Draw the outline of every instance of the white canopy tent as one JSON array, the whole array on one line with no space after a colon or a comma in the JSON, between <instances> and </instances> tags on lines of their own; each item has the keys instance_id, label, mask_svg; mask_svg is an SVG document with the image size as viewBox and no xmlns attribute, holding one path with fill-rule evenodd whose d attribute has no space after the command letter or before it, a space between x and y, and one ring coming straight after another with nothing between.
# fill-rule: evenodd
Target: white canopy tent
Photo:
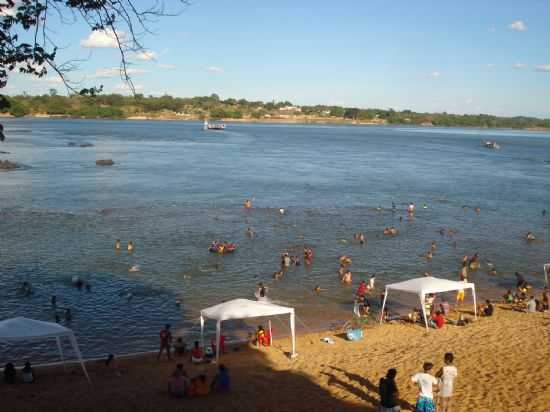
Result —
<instances>
[{"instance_id":1,"label":"white canopy tent","mask_svg":"<svg viewBox=\"0 0 550 412\"><path fill-rule=\"evenodd\" d=\"M381 312L380 323L382 323L384 311L389 290L397 290L416 294L419 296L426 327L428 329L427 317L425 309L425 295L433 293L438 293L459 290L471 289L473 294L474 314L477 319L477 312L475 284L461 281L454 281L432 277L422 277L400 282L386 285L384 298Z\"/></svg>"},{"instance_id":2,"label":"white canopy tent","mask_svg":"<svg viewBox=\"0 0 550 412\"><path fill-rule=\"evenodd\" d=\"M21 317L17 317L0 321L0 342L47 339L51 338L55 338L56 340L60 356L63 363L65 366L65 360L62 348L61 341L62 337L67 337L70 341L74 351L77 356L86 377L90 383L90 380L77 343L76 339L72 330L56 323L40 321Z\"/></svg>"},{"instance_id":3,"label":"white canopy tent","mask_svg":"<svg viewBox=\"0 0 550 412\"><path fill-rule=\"evenodd\" d=\"M292 343L292 357L296 356L295 329L295 315L294 308L286 307L273 304L266 302L253 301L245 299L236 299L201 310L200 320L201 328L201 339L204 340L204 325L205 319L217 320L216 331L216 361L219 357L221 328L221 322L231 320L282 315L290 315L290 324Z\"/></svg>"}]
</instances>

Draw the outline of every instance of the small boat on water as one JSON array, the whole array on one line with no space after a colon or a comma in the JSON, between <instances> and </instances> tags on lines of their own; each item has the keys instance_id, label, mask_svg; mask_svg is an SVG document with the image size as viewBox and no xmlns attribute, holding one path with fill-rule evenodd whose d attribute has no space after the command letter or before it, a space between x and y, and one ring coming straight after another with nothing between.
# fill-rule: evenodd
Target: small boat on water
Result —
<instances>
[{"instance_id":1,"label":"small boat on water","mask_svg":"<svg viewBox=\"0 0 550 412\"><path fill-rule=\"evenodd\" d=\"M210 123L206 120L205 119L203 126L203 130L224 130L225 128L225 124L216 122L214 123Z\"/></svg>"},{"instance_id":2,"label":"small boat on water","mask_svg":"<svg viewBox=\"0 0 550 412\"><path fill-rule=\"evenodd\" d=\"M495 141L485 141L483 144L485 148L496 150L498 150L500 149L500 145Z\"/></svg>"}]
</instances>

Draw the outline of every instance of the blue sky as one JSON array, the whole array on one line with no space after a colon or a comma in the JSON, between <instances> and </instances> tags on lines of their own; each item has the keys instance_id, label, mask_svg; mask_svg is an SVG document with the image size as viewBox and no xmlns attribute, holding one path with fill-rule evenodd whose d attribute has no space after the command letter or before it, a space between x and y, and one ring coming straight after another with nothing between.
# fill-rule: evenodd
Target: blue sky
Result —
<instances>
[{"instance_id":1,"label":"blue sky","mask_svg":"<svg viewBox=\"0 0 550 412\"><path fill-rule=\"evenodd\" d=\"M543 0L476 0L446 1L420 0L292 1L262 2L247 0L233 2L218 0L195 0L180 16L163 18L151 27L158 33L143 39L150 54L133 57L134 81L140 93L156 95L166 93L177 96L218 94L223 98L231 97L266 100L289 100L296 104L326 104L465 113L488 113L500 115L531 115L550 118L550 2ZM89 84L104 84L106 91L125 92L113 67L118 67L119 59L116 49L91 47L97 38L88 39L90 32L83 24L67 25L56 24L52 36L63 48L59 54L60 59L81 58L80 71L71 75L76 80L84 79ZM63 90L53 77L38 81L17 74L11 80L7 92L43 92L52 87ZM147 4L148 0L137 0L138 4Z\"/></svg>"}]
</instances>

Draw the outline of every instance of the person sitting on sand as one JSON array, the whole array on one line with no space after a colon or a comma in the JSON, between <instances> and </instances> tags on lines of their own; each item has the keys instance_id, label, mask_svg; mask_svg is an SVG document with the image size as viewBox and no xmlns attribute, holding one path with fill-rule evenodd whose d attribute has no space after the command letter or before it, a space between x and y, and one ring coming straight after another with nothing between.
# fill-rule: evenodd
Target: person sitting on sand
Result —
<instances>
[{"instance_id":1,"label":"person sitting on sand","mask_svg":"<svg viewBox=\"0 0 550 412\"><path fill-rule=\"evenodd\" d=\"M194 347L191 352L191 362L195 364L202 363L204 360L204 353L201 347L200 346L198 341L194 341Z\"/></svg>"},{"instance_id":2,"label":"person sitting on sand","mask_svg":"<svg viewBox=\"0 0 550 412\"><path fill-rule=\"evenodd\" d=\"M218 392L224 393L230 391L231 385L231 381L228 369L224 364L220 364L218 368L218 373L215 377L211 385L212 390Z\"/></svg>"},{"instance_id":3,"label":"person sitting on sand","mask_svg":"<svg viewBox=\"0 0 550 412\"><path fill-rule=\"evenodd\" d=\"M419 393L415 407L415 412L435 412L435 406L433 398L433 386L438 386L438 380L429 372L433 369L433 364L429 362L423 363L423 372L417 373L411 377L412 382L418 384Z\"/></svg>"},{"instance_id":4,"label":"person sitting on sand","mask_svg":"<svg viewBox=\"0 0 550 412\"><path fill-rule=\"evenodd\" d=\"M436 311L435 315L433 316L432 317L430 323L429 321L430 326L437 329L441 329L444 327L445 323L445 319L441 311Z\"/></svg>"},{"instance_id":5,"label":"person sitting on sand","mask_svg":"<svg viewBox=\"0 0 550 412\"><path fill-rule=\"evenodd\" d=\"M117 376L122 376L122 370L119 364L114 355L115 354L109 354L105 362L105 366L113 371L113 373Z\"/></svg>"},{"instance_id":6,"label":"person sitting on sand","mask_svg":"<svg viewBox=\"0 0 550 412\"><path fill-rule=\"evenodd\" d=\"M450 312L450 306L449 302L445 299L444 298L440 304L440 309L442 313L444 316L448 316Z\"/></svg>"},{"instance_id":7,"label":"person sitting on sand","mask_svg":"<svg viewBox=\"0 0 550 412\"><path fill-rule=\"evenodd\" d=\"M351 284L352 282L352 275L351 271L347 270L344 274L341 279L341 282L345 284Z\"/></svg>"},{"instance_id":8,"label":"person sitting on sand","mask_svg":"<svg viewBox=\"0 0 550 412\"><path fill-rule=\"evenodd\" d=\"M535 235L531 232L527 232L525 236L524 235L525 240L529 242L529 241L533 241L536 240Z\"/></svg>"},{"instance_id":9,"label":"person sitting on sand","mask_svg":"<svg viewBox=\"0 0 550 412\"><path fill-rule=\"evenodd\" d=\"M22 374L23 382L26 383L34 383L35 381L35 377L33 369L30 362L26 362L24 367L22 370Z\"/></svg>"},{"instance_id":10,"label":"person sitting on sand","mask_svg":"<svg viewBox=\"0 0 550 412\"><path fill-rule=\"evenodd\" d=\"M398 412L400 409L398 405L398 396L399 394L395 379L397 373L396 369L392 368L387 371L386 376L380 379L379 382L378 393L379 391L380 399L379 410L382 412Z\"/></svg>"},{"instance_id":11,"label":"person sitting on sand","mask_svg":"<svg viewBox=\"0 0 550 412\"><path fill-rule=\"evenodd\" d=\"M179 356L183 356L185 354L186 350L186 343L184 342L182 337L178 337L173 345L175 354Z\"/></svg>"},{"instance_id":12,"label":"person sitting on sand","mask_svg":"<svg viewBox=\"0 0 550 412\"><path fill-rule=\"evenodd\" d=\"M131 241L129 241L127 246L127 250L130 254L131 253L133 252L135 247L134 246L133 242Z\"/></svg>"},{"instance_id":13,"label":"person sitting on sand","mask_svg":"<svg viewBox=\"0 0 550 412\"><path fill-rule=\"evenodd\" d=\"M508 290L504 296L503 294L504 303L509 304L515 303L514 302L514 296L511 290Z\"/></svg>"},{"instance_id":14,"label":"person sitting on sand","mask_svg":"<svg viewBox=\"0 0 550 412\"><path fill-rule=\"evenodd\" d=\"M487 299L485 304L484 305L480 305L479 309L479 313L483 316L487 316L488 317L493 315L494 311L494 307L489 299Z\"/></svg>"},{"instance_id":15,"label":"person sitting on sand","mask_svg":"<svg viewBox=\"0 0 550 412\"><path fill-rule=\"evenodd\" d=\"M537 306L536 301L534 296L530 296L530 297L526 304L526 312L531 313L535 313L537 310Z\"/></svg>"},{"instance_id":16,"label":"person sitting on sand","mask_svg":"<svg viewBox=\"0 0 550 412\"><path fill-rule=\"evenodd\" d=\"M168 389L169 393L172 397L179 398L183 398L186 393L187 379L184 372L183 368L183 364L177 364L175 371L172 374L169 380L168 385Z\"/></svg>"},{"instance_id":17,"label":"person sitting on sand","mask_svg":"<svg viewBox=\"0 0 550 412\"><path fill-rule=\"evenodd\" d=\"M4 383L9 384L15 384L16 382L16 370L14 365L10 362L9 362L5 365L3 374L4 376Z\"/></svg>"},{"instance_id":18,"label":"person sitting on sand","mask_svg":"<svg viewBox=\"0 0 550 412\"><path fill-rule=\"evenodd\" d=\"M439 412L451 412L451 401L454 389L454 381L458 375L457 368L453 365L454 359L454 354L449 352L444 354L444 361L445 365L436 373L436 377L439 378L439 383L440 391L438 395L440 404L439 407Z\"/></svg>"},{"instance_id":19,"label":"person sitting on sand","mask_svg":"<svg viewBox=\"0 0 550 412\"><path fill-rule=\"evenodd\" d=\"M205 374L202 374L195 378L193 383L194 385L194 391L196 396L207 396L210 392L210 386L208 383L207 378Z\"/></svg>"}]
</instances>

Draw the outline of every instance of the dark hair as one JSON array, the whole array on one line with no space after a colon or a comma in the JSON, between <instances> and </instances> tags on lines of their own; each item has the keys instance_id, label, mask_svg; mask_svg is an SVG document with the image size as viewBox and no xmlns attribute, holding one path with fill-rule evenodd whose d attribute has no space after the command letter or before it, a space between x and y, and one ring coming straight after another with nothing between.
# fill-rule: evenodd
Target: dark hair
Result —
<instances>
[{"instance_id":1,"label":"dark hair","mask_svg":"<svg viewBox=\"0 0 550 412\"><path fill-rule=\"evenodd\" d=\"M24 368L26 369L31 368L31 363L27 361L26 363L25 361L25 365Z\"/></svg>"},{"instance_id":2,"label":"dark hair","mask_svg":"<svg viewBox=\"0 0 550 412\"><path fill-rule=\"evenodd\" d=\"M194 344L195 348L198 348L199 346L199 341L195 341Z\"/></svg>"},{"instance_id":3,"label":"dark hair","mask_svg":"<svg viewBox=\"0 0 550 412\"><path fill-rule=\"evenodd\" d=\"M487 304L491 304L491 303L490 299L487 299L486 302Z\"/></svg>"},{"instance_id":4,"label":"dark hair","mask_svg":"<svg viewBox=\"0 0 550 412\"><path fill-rule=\"evenodd\" d=\"M225 372L227 371L227 367L223 364L220 364L219 367L219 371L221 372Z\"/></svg>"},{"instance_id":5,"label":"dark hair","mask_svg":"<svg viewBox=\"0 0 550 412\"><path fill-rule=\"evenodd\" d=\"M388 370L386 376L387 379L394 379L396 377L397 371L395 368L392 368Z\"/></svg>"},{"instance_id":6,"label":"dark hair","mask_svg":"<svg viewBox=\"0 0 550 412\"><path fill-rule=\"evenodd\" d=\"M170 329L171 325L170 324L166 324L165 327L165 329Z\"/></svg>"},{"instance_id":7,"label":"dark hair","mask_svg":"<svg viewBox=\"0 0 550 412\"><path fill-rule=\"evenodd\" d=\"M178 363L176 366L176 369L181 370L183 370L183 365L182 363Z\"/></svg>"},{"instance_id":8,"label":"dark hair","mask_svg":"<svg viewBox=\"0 0 550 412\"><path fill-rule=\"evenodd\" d=\"M432 369L433 368L433 364L430 362L425 362L423 365L423 370L426 372Z\"/></svg>"},{"instance_id":9,"label":"dark hair","mask_svg":"<svg viewBox=\"0 0 550 412\"><path fill-rule=\"evenodd\" d=\"M445 362L450 364L451 363L454 361L454 357L453 353L449 352L446 352L444 356L444 360Z\"/></svg>"}]
</instances>

